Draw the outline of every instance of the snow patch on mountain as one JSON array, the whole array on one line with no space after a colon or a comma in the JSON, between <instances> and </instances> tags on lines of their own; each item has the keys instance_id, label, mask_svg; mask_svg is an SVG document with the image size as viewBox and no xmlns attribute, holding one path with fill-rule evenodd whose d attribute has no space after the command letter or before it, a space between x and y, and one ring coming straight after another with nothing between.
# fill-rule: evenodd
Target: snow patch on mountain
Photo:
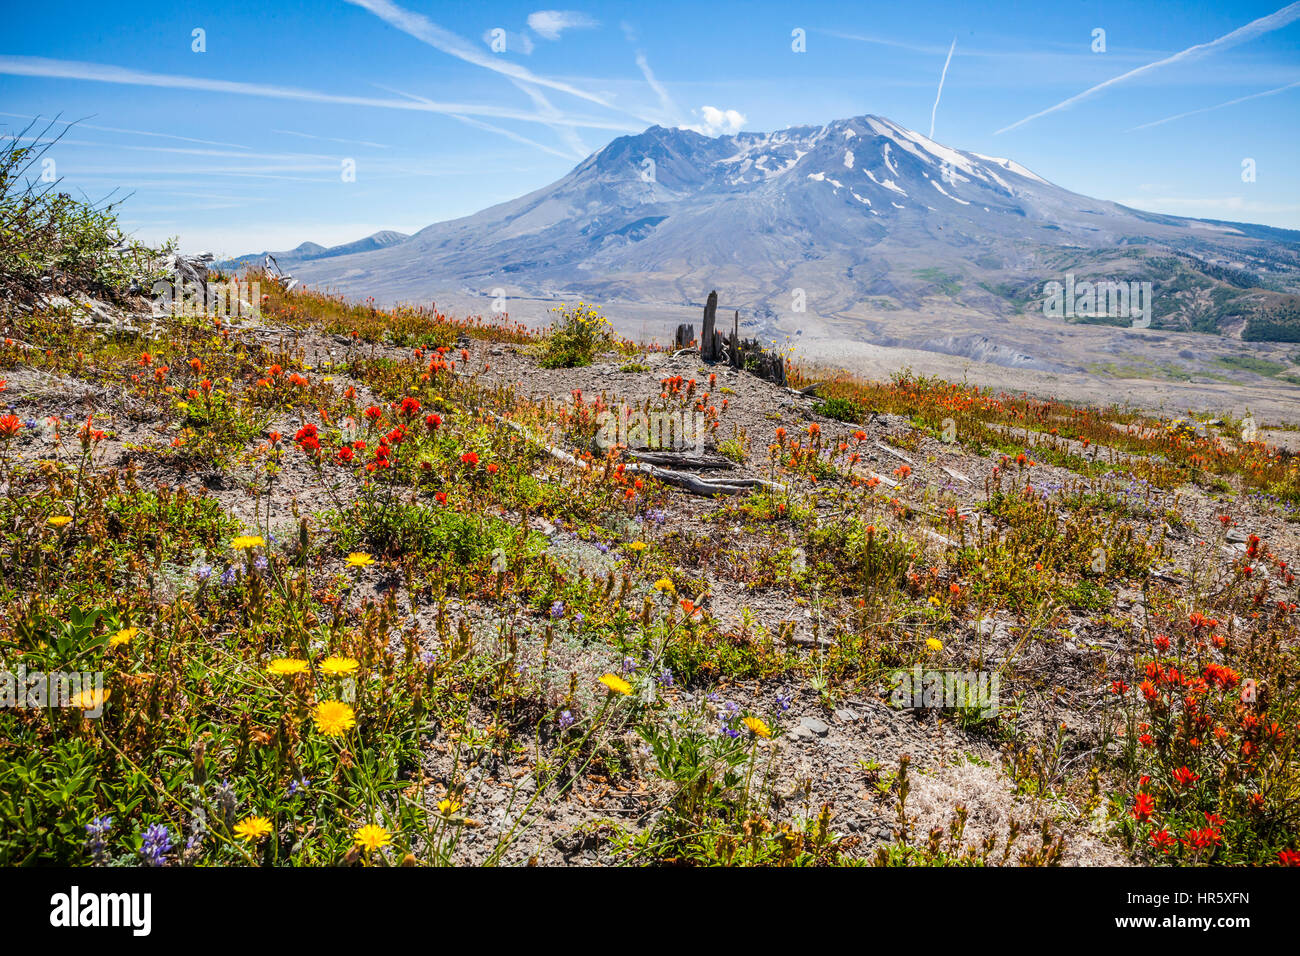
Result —
<instances>
[{"instance_id":1,"label":"snow patch on mountain","mask_svg":"<svg viewBox=\"0 0 1300 956\"><path fill-rule=\"evenodd\" d=\"M882 152L885 164L888 170L896 176L899 175L897 167L894 164L890 154L890 144L886 142L883 146Z\"/></svg>"},{"instance_id":2,"label":"snow patch on mountain","mask_svg":"<svg viewBox=\"0 0 1300 956\"><path fill-rule=\"evenodd\" d=\"M937 182L931 179L929 181L934 188L950 199L964 205L972 205L969 201L961 199L950 194Z\"/></svg>"},{"instance_id":3,"label":"snow patch on mountain","mask_svg":"<svg viewBox=\"0 0 1300 956\"><path fill-rule=\"evenodd\" d=\"M889 189L906 197L908 193L891 180L887 179L883 181L877 179L875 175L869 170L864 169L865 174L877 185Z\"/></svg>"},{"instance_id":4,"label":"snow patch on mountain","mask_svg":"<svg viewBox=\"0 0 1300 956\"><path fill-rule=\"evenodd\" d=\"M988 156L976 153L971 153L981 159L990 162L1018 175L1045 185L1053 185L1046 180L1020 164L1008 159Z\"/></svg>"},{"instance_id":5,"label":"snow patch on mountain","mask_svg":"<svg viewBox=\"0 0 1300 956\"><path fill-rule=\"evenodd\" d=\"M808 178L812 180L821 182L823 181L832 184L836 189L843 188L843 184L836 180L829 177L824 173L818 172L820 173L812 173L808 174Z\"/></svg>"}]
</instances>

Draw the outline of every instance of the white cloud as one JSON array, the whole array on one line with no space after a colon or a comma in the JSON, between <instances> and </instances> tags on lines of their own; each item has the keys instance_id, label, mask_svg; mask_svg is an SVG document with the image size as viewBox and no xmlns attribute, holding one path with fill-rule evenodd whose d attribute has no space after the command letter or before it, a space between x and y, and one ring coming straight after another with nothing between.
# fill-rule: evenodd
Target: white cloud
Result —
<instances>
[{"instance_id":1,"label":"white cloud","mask_svg":"<svg viewBox=\"0 0 1300 956\"><path fill-rule=\"evenodd\" d=\"M389 145L363 140L355 140L323 136L302 132L283 129L272 129L270 132L280 134L321 141L332 142L349 145L357 145L370 148L389 149Z\"/></svg>"},{"instance_id":2,"label":"white cloud","mask_svg":"<svg viewBox=\"0 0 1300 956\"><path fill-rule=\"evenodd\" d=\"M367 10L397 29L447 54L486 69L560 91L605 106L611 105L604 98L577 88L569 84L537 75L494 54L485 52L435 23L423 15L400 7L388 0L345 0L349 3Z\"/></svg>"},{"instance_id":3,"label":"white cloud","mask_svg":"<svg viewBox=\"0 0 1300 956\"><path fill-rule=\"evenodd\" d=\"M636 62L651 89L657 94L662 108L669 122L676 122L680 115L676 105L666 88L655 76L649 65L648 61L642 52L638 51L636 55Z\"/></svg>"},{"instance_id":4,"label":"white cloud","mask_svg":"<svg viewBox=\"0 0 1300 956\"><path fill-rule=\"evenodd\" d=\"M1120 199L1115 202L1134 208L1178 215L1220 219L1224 218L1237 219L1248 215L1257 217L1264 214L1300 213L1300 205L1293 203L1279 203L1246 199L1238 196L1204 197L1153 196L1145 195L1139 198ZM1260 221L1256 219L1243 221Z\"/></svg>"},{"instance_id":5,"label":"white cloud","mask_svg":"<svg viewBox=\"0 0 1300 956\"><path fill-rule=\"evenodd\" d=\"M573 29L592 28L598 26L597 22L585 14L577 11L542 10L530 14L527 20L529 28L542 37L549 40L558 40L565 29Z\"/></svg>"},{"instance_id":6,"label":"white cloud","mask_svg":"<svg viewBox=\"0 0 1300 956\"><path fill-rule=\"evenodd\" d=\"M163 138L214 146L222 146L244 150L250 149L250 147L238 144L186 137L173 134L102 126L76 121L69 121L58 119L57 122L70 129L75 126L79 130L85 129L125 134ZM32 133L39 132L48 122L39 116L0 111L0 116L10 117L34 121ZM52 118L49 122L56 122Z\"/></svg>"},{"instance_id":7,"label":"white cloud","mask_svg":"<svg viewBox=\"0 0 1300 956\"><path fill-rule=\"evenodd\" d=\"M8 75L72 79L95 82L207 91L211 92L343 105L512 119L549 125L560 124L635 133L640 129L627 123L576 116L548 117L543 119L535 113L490 105L443 103L422 99L395 99L329 94L300 88L144 72L118 66L33 57L0 55L0 75ZM555 83L543 80L523 71L525 80L553 87Z\"/></svg>"},{"instance_id":8,"label":"white cloud","mask_svg":"<svg viewBox=\"0 0 1300 956\"><path fill-rule=\"evenodd\" d=\"M531 55L535 49L535 45L531 37L525 33L513 33L507 31L505 35L505 53L520 53L526 55ZM484 44L491 48L496 40L493 34L495 28L486 30L482 37Z\"/></svg>"},{"instance_id":9,"label":"white cloud","mask_svg":"<svg viewBox=\"0 0 1300 956\"><path fill-rule=\"evenodd\" d=\"M742 113L732 109L722 110L706 105L696 112L701 118L702 122L684 127L708 136L729 135L739 132L747 120Z\"/></svg>"}]
</instances>

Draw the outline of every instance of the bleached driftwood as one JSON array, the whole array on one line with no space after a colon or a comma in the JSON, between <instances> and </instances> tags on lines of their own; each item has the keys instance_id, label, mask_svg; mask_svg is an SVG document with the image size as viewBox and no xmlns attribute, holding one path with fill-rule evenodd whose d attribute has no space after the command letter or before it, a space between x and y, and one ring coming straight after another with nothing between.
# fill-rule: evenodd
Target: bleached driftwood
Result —
<instances>
[{"instance_id":1,"label":"bleached driftwood","mask_svg":"<svg viewBox=\"0 0 1300 956\"><path fill-rule=\"evenodd\" d=\"M631 463L624 466L624 473L643 474L696 495L707 496L741 494L761 488L776 491L785 491L785 486L759 478L739 478L716 480L706 480L692 474L642 463ZM590 470L591 464L582 460L560 448L530 434L521 425L489 411L489 416L510 428L557 460L582 470Z\"/></svg>"},{"instance_id":2,"label":"bleached driftwood","mask_svg":"<svg viewBox=\"0 0 1300 956\"><path fill-rule=\"evenodd\" d=\"M874 441L873 446L910 465L914 465L913 460L880 441Z\"/></svg>"},{"instance_id":3,"label":"bleached driftwood","mask_svg":"<svg viewBox=\"0 0 1300 956\"><path fill-rule=\"evenodd\" d=\"M733 461L720 455L704 455L682 452L628 450L627 455L637 461L652 465L690 470L694 471L715 469L722 470L731 470L736 466Z\"/></svg>"},{"instance_id":4,"label":"bleached driftwood","mask_svg":"<svg viewBox=\"0 0 1300 956\"><path fill-rule=\"evenodd\" d=\"M280 283L286 292L291 290L299 284L298 280L289 273L283 273L273 255L267 252L264 262L264 270L270 278Z\"/></svg>"}]
</instances>

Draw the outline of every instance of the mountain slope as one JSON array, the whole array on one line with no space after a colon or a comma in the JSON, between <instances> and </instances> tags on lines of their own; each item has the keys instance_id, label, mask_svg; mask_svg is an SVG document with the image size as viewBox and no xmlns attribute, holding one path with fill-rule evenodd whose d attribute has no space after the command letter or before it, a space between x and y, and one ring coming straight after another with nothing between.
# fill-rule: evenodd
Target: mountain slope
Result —
<instances>
[{"instance_id":1,"label":"mountain slope","mask_svg":"<svg viewBox=\"0 0 1300 956\"><path fill-rule=\"evenodd\" d=\"M407 234L391 230L381 230L365 238L331 247L327 247L311 241L303 242L292 250L280 252L264 252L246 255L219 263L218 267L231 268L260 264L268 254L273 256L283 268L292 268L301 263L321 259L370 252L398 244L410 238Z\"/></svg>"},{"instance_id":2,"label":"mountain slope","mask_svg":"<svg viewBox=\"0 0 1300 956\"><path fill-rule=\"evenodd\" d=\"M1300 267L1300 233L1152 214L1064 190L1013 161L952 149L877 116L862 116L821 126L711 138L690 131L657 127L612 141L554 184L471 216L429 226L397 245L372 251L311 256L295 270L305 281L326 283L348 294L424 300L445 293L551 297L581 295L605 301L676 304L697 302L706 289L719 288L726 303L772 320L793 310L801 290L807 310L826 317L873 302L881 308L919 308L928 296L941 295L988 315L1037 306L1043 283L1073 271L1083 276L1168 283L1187 296L1157 296L1157 325L1190 329L1241 317L1256 300L1296 288ZM1228 283L1215 270L1237 276Z\"/></svg>"}]
</instances>

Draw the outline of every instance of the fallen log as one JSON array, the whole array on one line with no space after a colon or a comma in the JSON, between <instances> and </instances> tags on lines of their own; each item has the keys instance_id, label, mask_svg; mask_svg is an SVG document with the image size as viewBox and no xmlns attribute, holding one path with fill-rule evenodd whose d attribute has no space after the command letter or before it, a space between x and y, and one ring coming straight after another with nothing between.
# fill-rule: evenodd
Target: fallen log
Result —
<instances>
[{"instance_id":1,"label":"fallen log","mask_svg":"<svg viewBox=\"0 0 1300 956\"><path fill-rule=\"evenodd\" d=\"M735 468L735 462L720 455L701 455L667 452L628 450L626 454L632 459L652 465L680 468L693 471L714 469L721 470L729 470Z\"/></svg>"},{"instance_id":2,"label":"fallen log","mask_svg":"<svg viewBox=\"0 0 1300 956\"><path fill-rule=\"evenodd\" d=\"M648 475L662 482L702 496L739 494L759 489L784 492L786 487L778 483L756 478L739 478L710 481L689 473L676 471L647 464L633 463L625 465L625 472ZM565 451L530 434L521 425L489 411L488 415L496 421L510 428L557 460L583 470L590 470L590 464Z\"/></svg>"},{"instance_id":3,"label":"fallen log","mask_svg":"<svg viewBox=\"0 0 1300 956\"><path fill-rule=\"evenodd\" d=\"M913 460L907 456L899 452L893 448L877 440L873 442L873 446L900 460L910 465L914 465Z\"/></svg>"}]
</instances>

